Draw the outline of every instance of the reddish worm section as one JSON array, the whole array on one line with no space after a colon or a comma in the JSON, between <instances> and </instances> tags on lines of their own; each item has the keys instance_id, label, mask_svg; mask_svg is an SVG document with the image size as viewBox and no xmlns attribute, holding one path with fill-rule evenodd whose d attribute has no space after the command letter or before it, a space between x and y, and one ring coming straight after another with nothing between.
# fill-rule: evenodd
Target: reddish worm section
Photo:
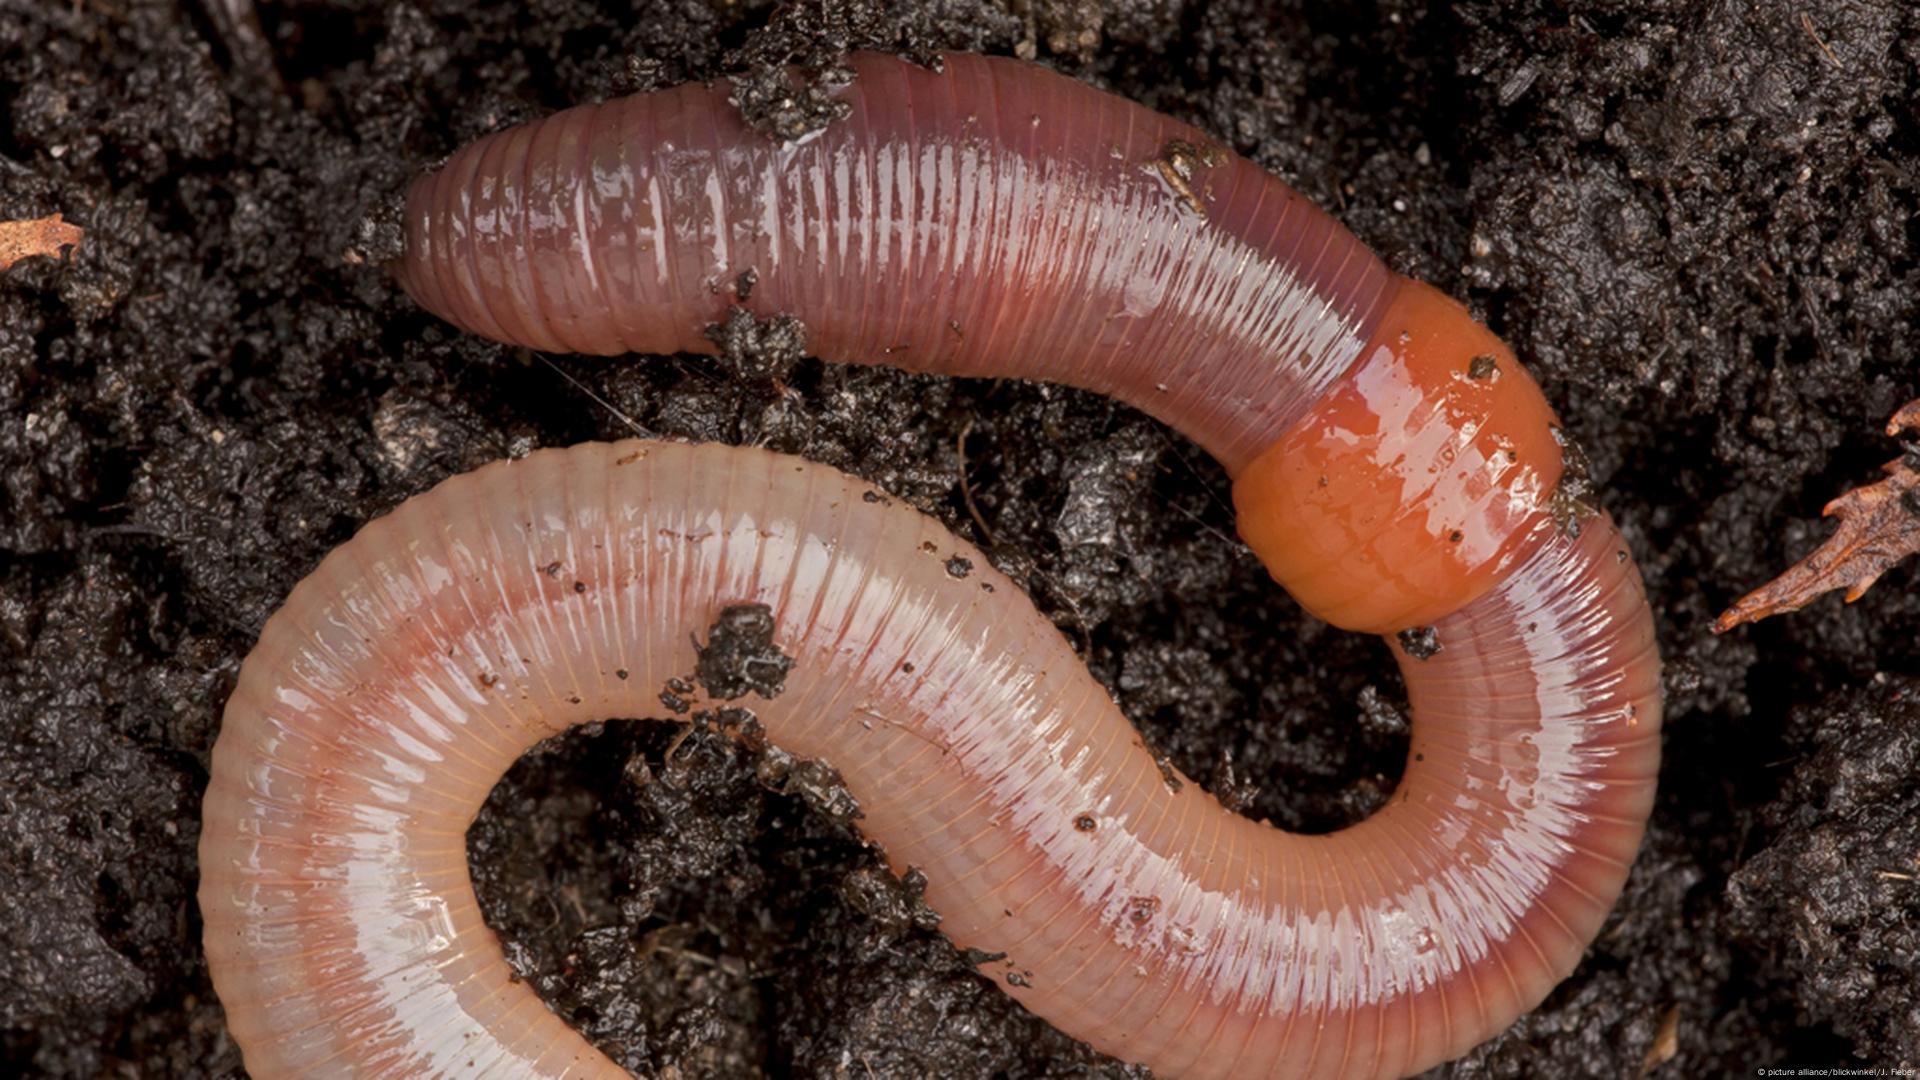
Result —
<instances>
[{"instance_id":1,"label":"reddish worm section","mask_svg":"<svg viewBox=\"0 0 1920 1080\"><path fill-rule=\"evenodd\" d=\"M207 954L230 1024L255 1076L588 1075L619 1072L515 981L475 908L462 837L493 783L529 745L578 722L651 713L661 684L695 666L690 636L735 603L765 603L794 665L785 694L754 707L774 742L838 768L895 868L918 867L954 941L1006 957L987 966L1024 1005L1080 1039L1167 1076L1397 1076L1447 1060L1502 1029L1572 969L1623 885L1653 799L1660 726L1658 660L1641 580L1610 520L1552 526L1551 414L1517 361L1452 303L1396 276L1300 196L1183 125L1057 76L1007 61L952 55L945 75L862 55L846 120L795 146L746 133L720 88L689 87L572 111L480 141L413 187L402 281L423 305L472 331L549 350L696 352L751 268L753 310L799 315L825 358L1051 380L1111 392L1173 423L1227 463L1247 538L1281 581L1340 624L1388 633L1430 623L1434 634L1391 638L1414 709L1411 759L1389 806L1334 837L1297 837L1231 814L1193 784L1172 785L1052 625L991 569L955 579L946 558L985 559L918 513L861 498L866 486L829 469L755 450L633 442L551 450L454 478L370 525L296 588L243 666L215 752L201 847Z\"/></svg>"}]
</instances>

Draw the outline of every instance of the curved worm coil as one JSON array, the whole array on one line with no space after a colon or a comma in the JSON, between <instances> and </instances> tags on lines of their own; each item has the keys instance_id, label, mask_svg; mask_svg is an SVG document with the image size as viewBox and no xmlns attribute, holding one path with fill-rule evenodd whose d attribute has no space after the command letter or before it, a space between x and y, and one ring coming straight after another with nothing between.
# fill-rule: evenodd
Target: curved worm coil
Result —
<instances>
[{"instance_id":1,"label":"curved worm coil","mask_svg":"<svg viewBox=\"0 0 1920 1080\"><path fill-rule=\"evenodd\" d=\"M602 352L701 349L733 274L759 271L753 303L804 317L822 356L1056 380L1108 390L1168 419L1218 453L1234 472L1243 532L1282 582L1343 625L1389 632L1431 623L1431 636L1391 637L1415 715L1407 771L1388 807L1332 838L1292 836L1231 814L1193 784L1172 785L1055 629L993 570L953 579L946 558L985 559L918 513L860 499L865 486L827 468L751 450L636 442L547 451L450 480L364 529L296 589L244 665L216 749L201 849L207 949L216 987L255 1076L584 1075L619 1072L513 980L474 903L462 835L496 779L532 743L580 721L649 713L663 680L693 669L692 633L736 603L766 604L793 666L784 695L755 709L774 743L837 767L895 869L920 868L945 932L1024 976L1005 990L1067 1033L1165 1076L1397 1076L1455 1057L1533 1006L1572 969L1623 885L1653 799L1660 735L1659 668L1643 586L1617 532L1602 513L1571 529L1552 524L1551 413L1509 352L1447 300L1395 276L1297 195L1173 121L1020 64L951 56L947 76L860 56L847 120L794 147L745 134L718 90L688 88L560 114L479 142L413 189L403 281L424 305L473 330L542 347Z\"/></svg>"}]
</instances>

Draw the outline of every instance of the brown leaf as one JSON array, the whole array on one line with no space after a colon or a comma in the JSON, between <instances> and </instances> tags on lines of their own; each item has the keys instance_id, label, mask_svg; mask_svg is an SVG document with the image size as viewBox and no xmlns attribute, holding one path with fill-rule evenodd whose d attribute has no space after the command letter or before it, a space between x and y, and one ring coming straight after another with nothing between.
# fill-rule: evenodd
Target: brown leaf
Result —
<instances>
[{"instance_id":1,"label":"brown leaf","mask_svg":"<svg viewBox=\"0 0 1920 1080\"><path fill-rule=\"evenodd\" d=\"M78 246L85 232L78 227L64 222L59 212L46 217L37 219L0 222L0 271L4 271L20 260L34 256L60 257L63 247Z\"/></svg>"},{"instance_id":2,"label":"brown leaf","mask_svg":"<svg viewBox=\"0 0 1920 1080\"><path fill-rule=\"evenodd\" d=\"M1847 603L1859 599L1887 569L1920 550L1920 458L1911 455L1886 463L1887 480L1848 492L1826 504L1822 516L1839 516L1841 525L1831 538L1776 579L1744 597L1719 617L1713 627L1715 634L1776 614L1797 610L1824 593L1845 587ZM1888 435L1920 428L1920 398L1898 409L1887 426Z\"/></svg>"}]
</instances>

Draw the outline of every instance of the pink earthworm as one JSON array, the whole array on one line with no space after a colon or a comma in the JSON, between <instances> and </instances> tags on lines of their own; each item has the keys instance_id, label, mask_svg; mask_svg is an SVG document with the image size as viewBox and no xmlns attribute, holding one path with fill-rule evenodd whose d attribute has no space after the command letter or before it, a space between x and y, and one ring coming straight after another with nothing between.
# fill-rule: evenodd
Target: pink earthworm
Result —
<instances>
[{"instance_id":1,"label":"pink earthworm","mask_svg":"<svg viewBox=\"0 0 1920 1080\"><path fill-rule=\"evenodd\" d=\"M1230 468L1243 537L1296 599L1336 625L1388 635L1414 715L1408 766L1388 806L1335 836L1296 836L1244 819L1159 765L1054 627L962 540L827 468L757 450L643 441L548 450L453 478L369 525L297 587L243 665L216 748L205 808L200 896L213 981L254 1076L617 1075L618 1070L513 979L474 902L462 836L493 784L529 745L582 721L648 714L664 680L695 668L690 633L755 604L792 667L777 698L751 703L772 742L837 768L894 868L918 870L952 940L984 952L1024 1006L1098 1049L1170 1076L1401 1076L1457 1056L1511 1024L1572 970L1623 887L1652 805L1659 757L1660 665L1643 584L1613 523L1574 491L1550 408L1510 351L1449 299L1396 275L1300 196L1190 127L1032 66L952 54L944 74L861 54L840 122L786 145L747 131L720 87L686 87L573 110L480 140L411 188L401 281L422 305L470 331L539 348L597 353L712 351L703 331L735 303L803 318L823 358L1062 382L1111 393L1170 422ZM981 568L963 579L946 569L955 554Z\"/></svg>"}]
</instances>

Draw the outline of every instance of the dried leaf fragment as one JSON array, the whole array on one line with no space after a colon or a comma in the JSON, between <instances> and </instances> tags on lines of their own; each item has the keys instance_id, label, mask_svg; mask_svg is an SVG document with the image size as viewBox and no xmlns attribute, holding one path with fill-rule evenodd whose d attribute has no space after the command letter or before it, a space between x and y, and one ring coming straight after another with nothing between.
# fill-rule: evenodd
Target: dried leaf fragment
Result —
<instances>
[{"instance_id":1,"label":"dried leaf fragment","mask_svg":"<svg viewBox=\"0 0 1920 1080\"><path fill-rule=\"evenodd\" d=\"M85 233L78 227L64 222L61 214L57 212L49 216L37 219L0 222L0 271L4 271L20 260L34 256L60 257L63 248L77 246Z\"/></svg>"},{"instance_id":2,"label":"dried leaf fragment","mask_svg":"<svg viewBox=\"0 0 1920 1080\"><path fill-rule=\"evenodd\" d=\"M1839 528L1826 542L1773 581L1743 597L1714 623L1715 634L1776 614L1797 610L1824 593L1844 587L1849 604L1863 595L1886 570L1920 550L1920 450L1912 452L1883 466L1888 479L1844 493L1827 504L1822 515L1840 517ZM1887 426L1888 435L1920 429L1920 398L1898 409Z\"/></svg>"},{"instance_id":3,"label":"dried leaf fragment","mask_svg":"<svg viewBox=\"0 0 1920 1080\"><path fill-rule=\"evenodd\" d=\"M1681 1014L1680 1005L1673 1005L1663 1014L1652 1042L1644 1054L1638 1074L1644 1077L1676 1056L1678 1051L1678 1026Z\"/></svg>"}]
</instances>

